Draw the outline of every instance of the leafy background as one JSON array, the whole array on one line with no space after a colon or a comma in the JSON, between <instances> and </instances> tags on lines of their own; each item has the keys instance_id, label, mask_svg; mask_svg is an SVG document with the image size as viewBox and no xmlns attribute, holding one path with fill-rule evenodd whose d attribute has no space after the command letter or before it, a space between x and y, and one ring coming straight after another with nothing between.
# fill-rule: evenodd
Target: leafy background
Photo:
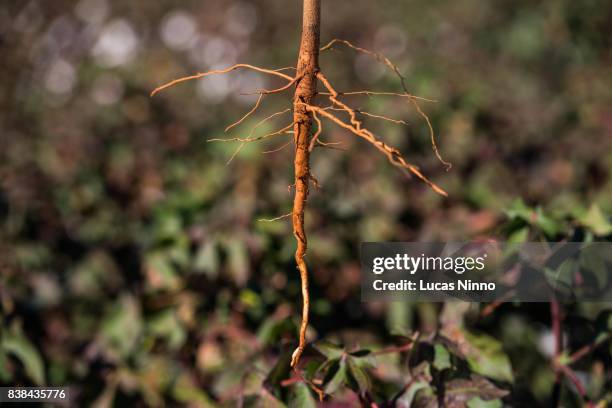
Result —
<instances>
[{"instance_id":1,"label":"leafy background","mask_svg":"<svg viewBox=\"0 0 612 408\"><path fill-rule=\"evenodd\" d=\"M291 257L295 245L287 221L260 222L290 211L291 148L264 154L287 143L281 139L246 146L231 164L226 164L236 145L207 142L250 108L254 98L241 94L270 84L268 78L245 72L184 84L152 99L147 94L162 82L189 73L246 62L272 67L291 66L296 57L301 9L298 1L223 1L11 0L0 3L0 277L0 381L5 385L73 385L76 406L315 406L320 392L329 406L350 406L368 403L425 406L581 406L587 400L604 407L612 399L609 304L563 304L563 351L555 357L549 304L502 304L489 314L487 305L410 303L362 304L359 298L358 246L361 241L464 240L486 237L502 240L605 240L611 238L612 184L612 75L612 3L602 0L501 1L324 1L322 40L340 37L387 54L401 68L413 93L438 100L425 106L438 134L441 153L455 166L448 173L432 154L424 122L396 98L354 98L355 106L407 120L408 127L374 122L370 125L450 193L446 200L393 169L377 152L329 124L325 137L347 151L320 149L313 158L313 171L322 187L310 196L307 223L313 302L311 339L325 340L308 350L300 376L288 371L288 360L295 341L300 298L298 277ZM396 79L372 61L348 52L333 52L322 57L321 66L340 90L399 90ZM289 107L289 96L267 97L261 116ZM553 361L570 368L585 389L583 395L565 375L557 381ZM590 344L599 346L574 362L570 354ZM234 132L243 137L256 118Z\"/></svg>"}]
</instances>

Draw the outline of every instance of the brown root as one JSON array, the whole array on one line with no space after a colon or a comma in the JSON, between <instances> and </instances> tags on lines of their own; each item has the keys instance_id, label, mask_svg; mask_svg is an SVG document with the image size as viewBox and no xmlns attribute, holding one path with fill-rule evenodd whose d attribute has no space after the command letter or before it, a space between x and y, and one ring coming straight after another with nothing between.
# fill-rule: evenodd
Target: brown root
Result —
<instances>
[{"instance_id":1,"label":"brown root","mask_svg":"<svg viewBox=\"0 0 612 408\"><path fill-rule=\"evenodd\" d=\"M227 132L234 127L239 125L258 109L263 98L264 94L262 94L264 93L260 94L253 108L237 121L231 124L225 128L224 132Z\"/></svg>"},{"instance_id":2,"label":"brown root","mask_svg":"<svg viewBox=\"0 0 612 408\"><path fill-rule=\"evenodd\" d=\"M292 212L290 212L274 218L267 219L263 218L262 219L258 219L258 221L263 222L272 222L288 218L292 216Z\"/></svg>"},{"instance_id":3,"label":"brown root","mask_svg":"<svg viewBox=\"0 0 612 408\"><path fill-rule=\"evenodd\" d=\"M320 49L322 52L327 50L333 48L335 44L341 44L356 51L370 56L387 66L398 78L406 96L412 104L420 116L426 121L429 131L433 151L440 162L445 165L447 172L452 166L452 164L446 161L441 157L436 141L435 133L429 117L422 109L419 104L416 97L409 92L407 88L405 78L401 73L398 67L382 54L353 45L350 41L339 39L334 39Z\"/></svg>"},{"instance_id":4,"label":"brown root","mask_svg":"<svg viewBox=\"0 0 612 408\"><path fill-rule=\"evenodd\" d=\"M439 160L449 168L450 164L441 158L435 140L435 135L429 118L418 104L419 100L432 101L409 94L404 79L397 67L382 55L356 46L347 41L336 39L319 49L320 21L320 0L304 0L303 21L301 43L296 67L288 67L272 70L246 64L236 64L223 70L214 70L172 80L151 91L151 96L180 83L217 74L225 74L240 68L247 69L284 79L288 82L280 88L251 92L259 96L253 107L237 121L226 127L226 132L243 123L258 110L265 96L282 92L295 86L293 108L274 113L255 124L246 138L211 139L207 141L241 142L229 159L228 165L247 143L263 140L274 136L292 133L295 147L294 166L294 184L287 189L295 188L292 212L272 219L263 219L259 221L270 222L292 217L293 234L296 241L295 260L300 276L302 300L302 312L298 345L292 355L290 366L297 370L297 366L306 347L306 334L309 322L310 300L308 271L305 259L307 248L307 236L304 226L305 210L311 182L316 189L320 185L310 172L310 154L317 146L336 149L336 143L320 141L323 130L321 116L369 142L385 155L392 164L413 174L439 194L447 196L446 192L422 174L418 168L405 160L397 149L386 144L365 127L359 119L360 115L404 125L405 121L352 108L340 100L340 96L359 95L371 96L386 95L407 98L426 122L429 128L433 149ZM368 54L388 66L399 77L404 93L364 91L337 92L319 69L318 58L320 52L331 48L336 44L342 44L358 52ZM294 117L290 124L278 130L259 136L254 136L256 130L267 121L291 111ZM324 107L317 106L314 101L317 95L327 96L332 106ZM349 115L348 123L329 111L340 111ZM262 152L269 153L280 151L292 142L288 142L275 149ZM322 83L328 92L317 93L318 80ZM310 383L322 400L323 392ZM285 70L296 70L295 76L284 74ZM318 125L315 133L311 136L313 121Z\"/></svg>"},{"instance_id":5,"label":"brown root","mask_svg":"<svg viewBox=\"0 0 612 408\"><path fill-rule=\"evenodd\" d=\"M271 150L263 151L262 154L268 154L277 152L282 150L288 146L293 142L290 141L286 143L277 148Z\"/></svg>"},{"instance_id":6,"label":"brown root","mask_svg":"<svg viewBox=\"0 0 612 408\"><path fill-rule=\"evenodd\" d=\"M254 137L250 136L246 138L238 138L240 137L222 139L218 138L212 139L207 140L207 142L230 142L235 141L247 143L262 140L274 136L278 135L283 134L294 125L292 123L280 129L260 136ZM251 136L253 132L252 130Z\"/></svg>"},{"instance_id":7,"label":"brown root","mask_svg":"<svg viewBox=\"0 0 612 408\"><path fill-rule=\"evenodd\" d=\"M273 70L262 68L248 64L236 64L228 68L220 70L214 70L183 77L170 81L154 89L150 94L151 97L163 90L171 87L177 84L191 80L198 79L211 75L228 73L239 68L243 68L253 70L258 72L280 77L294 84L295 78L279 72L285 68L278 70Z\"/></svg>"},{"instance_id":8,"label":"brown root","mask_svg":"<svg viewBox=\"0 0 612 408\"><path fill-rule=\"evenodd\" d=\"M319 140L319 136L321 135L323 129L322 127L322 123L321 121L316 114L317 113L313 113L313 118L316 122L317 124L317 130L310 140L309 148L309 152L312 152L315 146Z\"/></svg>"},{"instance_id":9,"label":"brown root","mask_svg":"<svg viewBox=\"0 0 612 408\"><path fill-rule=\"evenodd\" d=\"M308 272L305 257L307 249L307 239L304 227L305 208L309 192L310 174L310 160L309 141L312 124L312 112L307 109L307 105L311 104L317 93L317 81L316 74L319 70L318 64L320 29L320 15L321 7L320 0L304 0L302 26L301 44L298 56L296 77L301 76L297 84L294 96L294 137L295 147L294 168L295 190L292 222L294 235L297 245L295 253L295 259L300 275L302 295L302 319L299 331L299 343L292 355L291 366L295 369L306 346L306 335L309 319L310 302Z\"/></svg>"},{"instance_id":10,"label":"brown root","mask_svg":"<svg viewBox=\"0 0 612 408\"><path fill-rule=\"evenodd\" d=\"M263 89L257 90L253 92L242 93L242 95L253 95L257 94L262 95L268 95L272 94L279 93L288 89L292 86L298 81L299 81L300 77L295 77L287 84L281 87L275 89L269 90Z\"/></svg>"},{"instance_id":11,"label":"brown root","mask_svg":"<svg viewBox=\"0 0 612 408\"><path fill-rule=\"evenodd\" d=\"M276 131L272 132L256 137L240 138L216 139L210 139L206 142L228 142L237 141L241 142L241 143L234 152L229 159L225 165L229 165L246 144L247 143L263 140L271 137L283 134L294 125L292 123ZM253 134L254 128L251 133Z\"/></svg>"},{"instance_id":12,"label":"brown root","mask_svg":"<svg viewBox=\"0 0 612 408\"><path fill-rule=\"evenodd\" d=\"M348 130L358 136L366 140L372 144L388 158L391 164L409 171L425 183L437 193L443 196L448 196L448 193L421 173L421 171L415 166L406 161L398 150L386 144L380 140L369 131L363 128L358 128L343 121L336 116L321 108L316 106L308 105L307 108L310 111L315 112L329 119L338 125Z\"/></svg>"},{"instance_id":13,"label":"brown root","mask_svg":"<svg viewBox=\"0 0 612 408\"><path fill-rule=\"evenodd\" d=\"M408 126L408 124L406 121L402 120L394 119L383 115L373 114L369 112L359 109L354 109L355 112L361 115L370 117L390 122L395 124ZM344 109L335 108L334 107L330 107L325 109L327 110L338 111L343 111Z\"/></svg>"},{"instance_id":14,"label":"brown root","mask_svg":"<svg viewBox=\"0 0 612 408\"><path fill-rule=\"evenodd\" d=\"M438 101L431 99L410 94L406 93L385 92L373 91L356 91L340 92L340 91L336 93L341 96L350 96L363 95L371 97L376 96L392 96L412 98L424 101L434 103ZM326 92L321 92L318 94L328 96L332 93Z\"/></svg>"}]
</instances>

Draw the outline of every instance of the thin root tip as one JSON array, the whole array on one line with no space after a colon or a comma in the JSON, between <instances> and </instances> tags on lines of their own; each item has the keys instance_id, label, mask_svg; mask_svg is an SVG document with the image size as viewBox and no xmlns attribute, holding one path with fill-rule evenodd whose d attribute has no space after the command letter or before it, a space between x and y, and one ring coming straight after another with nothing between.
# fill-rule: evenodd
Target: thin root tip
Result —
<instances>
[{"instance_id":1,"label":"thin root tip","mask_svg":"<svg viewBox=\"0 0 612 408\"><path fill-rule=\"evenodd\" d=\"M440 188L435 188L434 190L439 194L445 197L448 197L448 193Z\"/></svg>"}]
</instances>

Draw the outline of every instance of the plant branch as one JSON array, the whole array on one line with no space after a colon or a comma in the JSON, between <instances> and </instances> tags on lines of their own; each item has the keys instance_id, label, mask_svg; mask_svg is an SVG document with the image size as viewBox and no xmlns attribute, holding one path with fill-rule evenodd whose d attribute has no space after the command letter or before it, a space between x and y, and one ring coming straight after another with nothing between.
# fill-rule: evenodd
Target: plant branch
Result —
<instances>
[{"instance_id":1,"label":"plant branch","mask_svg":"<svg viewBox=\"0 0 612 408\"><path fill-rule=\"evenodd\" d=\"M569 357L569 364L574 364L588 354L611 339L612 335L611 333L607 333L599 338L594 341L594 342L584 346L579 349L573 353Z\"/></svg>"},{"instance_id":2,"label":"plant branch","mask_svg":"<svg viewBox=\"0 0 612 408\"><path fill-rule=\"evenodd\" d=\"M568 365L561 362L560 359L563 353L562 321L563 317L561 307L559 301L553 297L550 303L553 336L555 342L554 347L554 356L552 362L552 366L556 373L556 377L555 386L553 390L553 399L555 406L558 406L561 389L560 381L563 376L567 379L575 386L576 390L588 407L593 407L592 403L589 399L586 390L577 375Z\"/></svg>"}]
</instances>

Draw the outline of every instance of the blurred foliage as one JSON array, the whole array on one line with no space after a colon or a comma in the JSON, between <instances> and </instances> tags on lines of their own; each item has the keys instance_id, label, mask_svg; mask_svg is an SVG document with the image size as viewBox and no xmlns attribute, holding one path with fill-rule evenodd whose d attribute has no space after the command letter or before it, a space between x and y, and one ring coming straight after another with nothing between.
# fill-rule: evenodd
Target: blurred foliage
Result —
<instances>
[{"instance_id":1,"label":"blurred foliage","mask_svg":"<svg viewBox=\"0 0 612 408\"><path fill-rule=\"evenodd\" d=\"M251 108L253 97L240 94L273 84L257 74L239 73L184 84L151 99L147 94L160 83L181 75L243 61L277 68L294 64L299 36L300 5L279 1L172 0L125 2L114 0L1 1L0 6L0 77L0 382L4 385L74 385L76 406L317 406L318 392L338 406L388 402L403 406L548 406L556 399L549 304L502 304L485 316L486 305L413 303L367 304L360 302L358 252L360 241L435 241L489 238L518 242L532 240L609 240L612 229L612 74L612 3L604 0L498 1L323 1L323 41L338 36L387 54L402 69L414 94L438 100L424 106L432 120L443 156L455 165L448 173L432 154L425 124L404 104L386 97L354 99L355 106L408 121L409 127L373 122L371 126L450 193L446 200L392 168L377 152L329 124L325 137L348 151L322 149L314 154L312 169L322 187L311 195L307 219L313 303L311 339L323 339L308 350L300 377L287 367L296 337L300 299L299 281L292 258L294 243L288 223L257 221L287 213L291 203L291 148L264 154L287 143L283 140L247 145L230 165L225 165L236 145L206 142ZM610 305L587 303L564 305L564 350L558 364L572 366L592 402L611 403ZM369 60L346 51L322 55L320 63L339 90L397 91L396 78ZM262 113L234 131L239 137L265 115L289 106L287 95L266 98ZM565 380L556 393L563 406L579 406L583 403L574 385ZM598 346L574 363L571 354L589 345Z\"/></svg>"}]
</instances>

